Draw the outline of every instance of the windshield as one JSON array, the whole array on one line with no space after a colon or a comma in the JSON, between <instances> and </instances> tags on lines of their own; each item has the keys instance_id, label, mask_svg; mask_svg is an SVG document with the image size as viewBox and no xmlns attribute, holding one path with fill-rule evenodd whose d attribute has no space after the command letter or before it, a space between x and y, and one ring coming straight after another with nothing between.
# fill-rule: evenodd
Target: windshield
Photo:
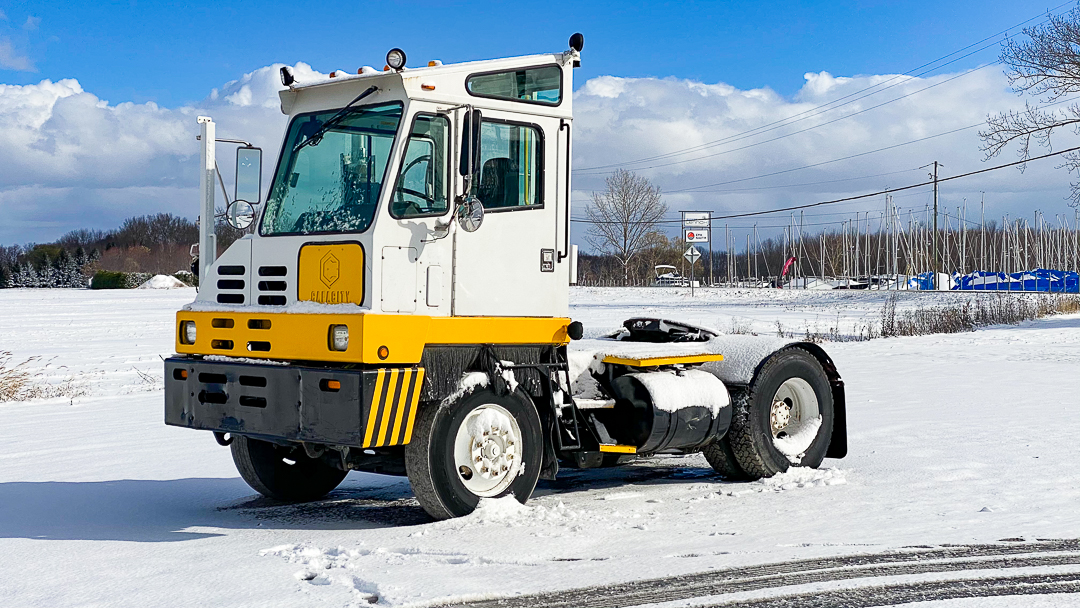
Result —
<instances>
[{"instance_id":1,"label":"windshield","mask_svg":"<svg viewBox=\"0 0 1080 608\"><path fill-rule=\"evenodd\" d=\"M261 230L262 235L291 234L308 234L364 231L372 223L394 140L402 114L402 105L397 103L361 107L352 109L314 141L298 147L318 132L325 122L336 114L336 110L300 115L292 121L268 198Z\"/></svg>"}]
</instances>

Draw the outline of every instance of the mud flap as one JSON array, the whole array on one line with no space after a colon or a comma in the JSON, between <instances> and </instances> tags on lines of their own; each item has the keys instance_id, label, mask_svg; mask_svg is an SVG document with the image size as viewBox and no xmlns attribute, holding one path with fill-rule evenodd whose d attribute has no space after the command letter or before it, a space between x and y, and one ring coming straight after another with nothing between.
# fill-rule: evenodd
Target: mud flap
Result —
<instances>
[{"instance_id":1,"label":"mud flap","mask_svg":"<svg viewBox=\"0 0 1080 608\"><path fill-rule=\"evenodd\" d=\"M827 458L844 458L847 454L848 450L846 426L846 407L844 382L838 378L831 381L833 397L833 407L834 411L833 428L830 444L826 453Z\"/></svg>"}]
</instances>

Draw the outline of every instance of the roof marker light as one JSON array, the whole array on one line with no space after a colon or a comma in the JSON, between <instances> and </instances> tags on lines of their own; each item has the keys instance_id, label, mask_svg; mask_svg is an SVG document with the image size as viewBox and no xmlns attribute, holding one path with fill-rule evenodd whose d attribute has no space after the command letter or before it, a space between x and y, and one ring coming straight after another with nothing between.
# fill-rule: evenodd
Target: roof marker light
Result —
<instances>
[{"instance_id":1,"label":"roof marker light","mask_svg":"<svg viewBox=\"0 0 1080 608\"><path fill-rule=\"evenodd\" d=\"M434 91L436 87L435 84L431 83L422 83L421 85L421 89L427 91Z\"/></svg>"},{"instance_id":2,"label":"roof marker light","mask_svg":"<svg viewBox=\"0 0 1080 608\"><path fill-rule=\"evenodd\" d=\"M443 65L442 61L440 60L432 60L428 62L428 67L438 67Z\"/></svg>"}]
</instances>

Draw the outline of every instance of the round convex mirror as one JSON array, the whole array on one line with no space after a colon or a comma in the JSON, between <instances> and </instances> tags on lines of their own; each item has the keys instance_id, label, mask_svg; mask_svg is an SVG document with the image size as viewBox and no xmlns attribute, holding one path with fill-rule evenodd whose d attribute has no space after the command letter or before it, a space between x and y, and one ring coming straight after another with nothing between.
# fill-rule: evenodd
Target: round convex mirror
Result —
<instances>
[{"instance_id":1,"label":"round convex mirror","mask_svg":"<svg viewBox=\"0 0 1080 608\"><path fill-rule=\"evenodd\" d=\"M254 208L250 203L240 200L236 200L231 203L226 212L226 222L233 228L239 230L245 230L253 223L255 214Z\"/></svg>"},{"instance_id":2,"label":"round convex mirror","mask_svg":"<svg viewBox=\"0 0 1080 608\"><path fill-rule=\"evenodd\" d=\"M471 197L459 206L457 214L459 222L463 230L470 233L475 231L480 227L483 222L484 216L484 209L480 200L474 197Z\"/></svg>"}]
</instances>

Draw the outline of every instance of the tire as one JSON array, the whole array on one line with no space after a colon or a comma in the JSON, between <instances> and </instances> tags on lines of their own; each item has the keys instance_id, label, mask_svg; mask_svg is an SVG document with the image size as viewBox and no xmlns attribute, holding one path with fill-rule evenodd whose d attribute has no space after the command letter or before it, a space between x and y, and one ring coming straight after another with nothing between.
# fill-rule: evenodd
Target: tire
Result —
<instances>
[{"instance_id":1,"label":"tire","mask_svg":"<svg viewBox=\"0 0 1080 608\"><path fill-rule=\"evenodd\" d=\"M756 374L746 398L735 400L732 423L727 438L737 466L751 479L768 477L787 470L791 466L818 467L824 458L831 439L833 424L833 402L830 381L818 360L810 352L798 347L788 347L773 354Z\"/></svg>"},{"instance_id":2,"label":"tire","mask_svg":"<svg viewBox=\"0 0 1080 608\"><path fill-rule=\"evenodd\" d=\"M746 481L752 479L739 465L730 444L730 431L723 437L704 447L701 452L715 471L723 478L730 481ZM737 410L739 402L745 402L749 397L747 390L730 389L732 408Z\"/></svg>"},{"instance_id":3,"label":"tire","mask_svg":"<svg viewBox=\"0 0 1080 608\"><path fill-rule=\"evenodd\" d=\"M246 483L262 495L279 500L293 502L305 502L319 499L337 487L347 475L347 471L338 469L318 459L310 458L300 447L287 447L242 436L233 436L231 451L236 468Z\"/></svg>"},{"instance_id":4,"label":"tire","mask_svg":"<svg viewBox=\"0 0 1080 608\"><path fill-rule=\"evenodd\" d=\"M444 406L429 404L418 411L413 438L405 449L406 470L416 498L427 513L438 520L467 515L475 509L480 498L494 498L512 494L523 505L535 490L542 464L543 438L539 416L531 400L519 392L503 397L485 388ZM487 429L493 423L498 431Z\"/></svg>"}]
</instances>

